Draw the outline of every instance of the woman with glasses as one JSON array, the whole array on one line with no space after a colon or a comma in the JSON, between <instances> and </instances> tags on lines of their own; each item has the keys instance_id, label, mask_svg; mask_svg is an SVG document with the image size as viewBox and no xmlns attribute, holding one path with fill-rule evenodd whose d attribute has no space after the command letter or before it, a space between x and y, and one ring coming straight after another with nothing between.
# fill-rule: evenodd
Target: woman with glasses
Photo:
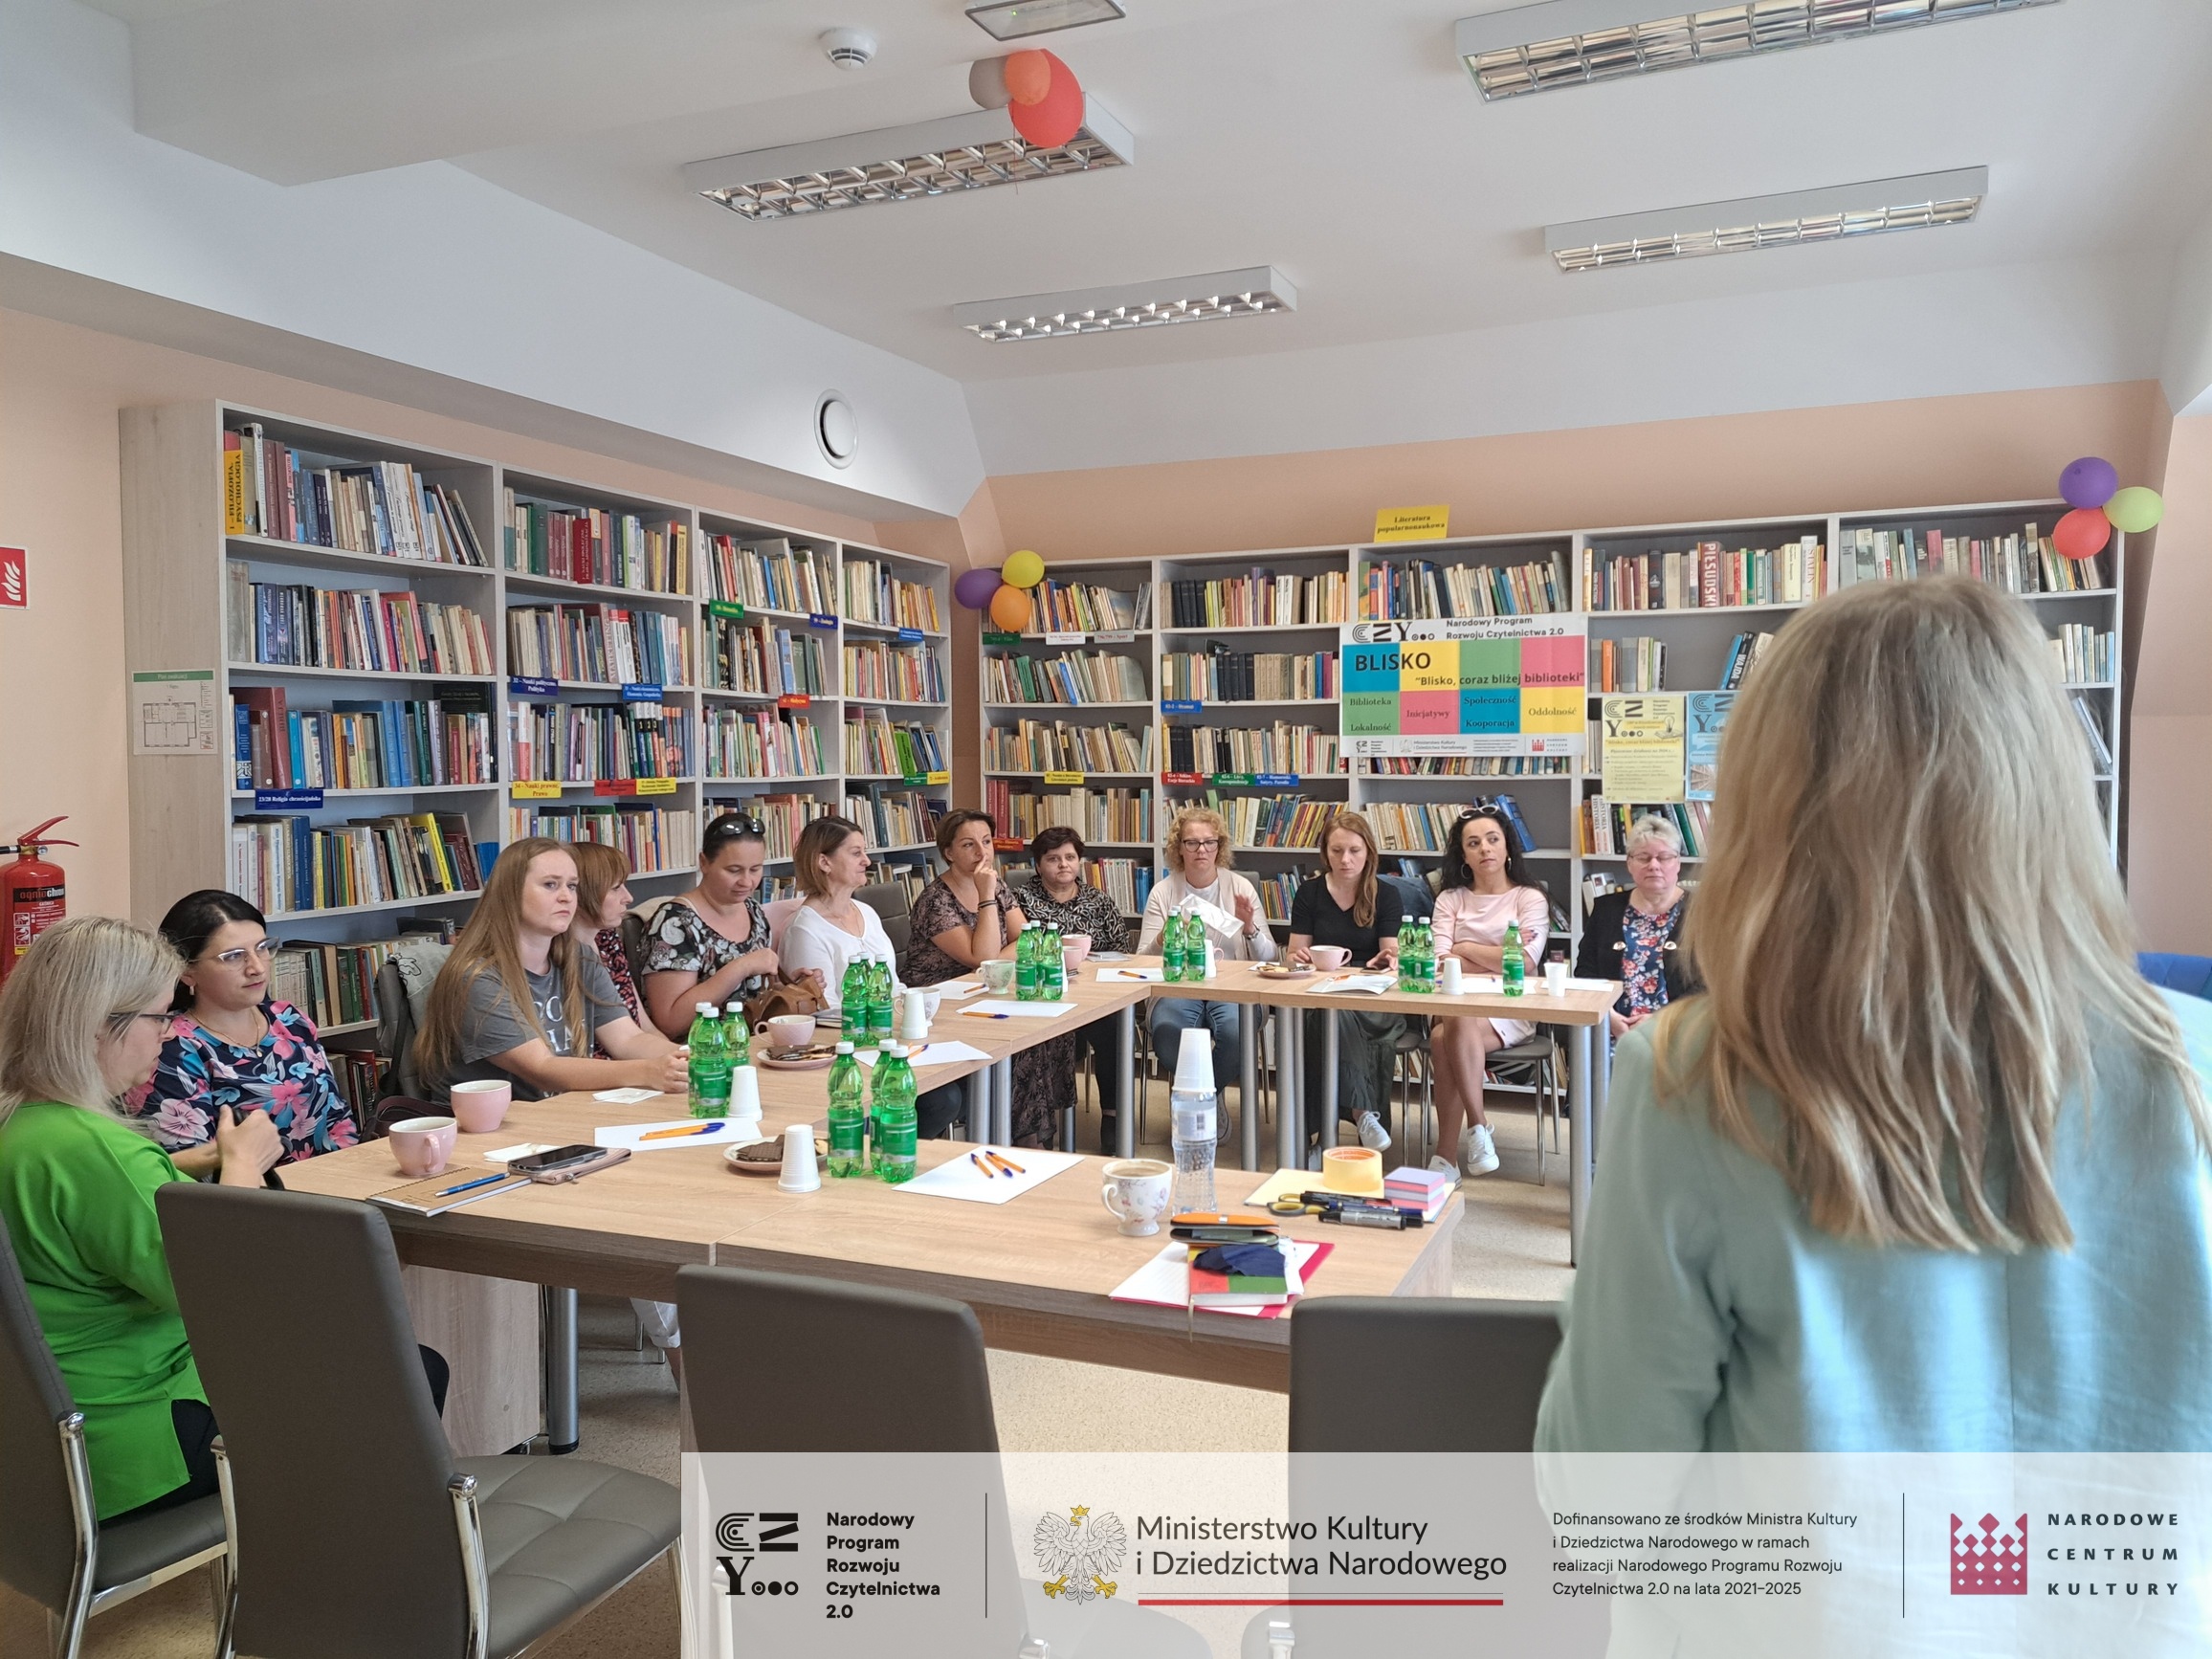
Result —
<instances>
[{"instance_id":1,"label":"woman with glasses","mask_svg":"<svg viewBox=\"0 0 2212 1659\"><path fill-rule=\"evenodd\" d=\"M1515 925L1526 962L1541 962L1550 926L1549 902L1543 886L1528 874L1521 850L1502 809L1479 806L1459 815L1450 835L1431 925L1436 951L1455 955L1474 973L1494 976L1501 971L1507 926ZM1494 1172L1499 1162L1484 1105L1484 1086L1489 1053L1527 1040L1536 1030L1532 1022L1477 1016L1445 1016L1431 1019L1439 1155L1430 1159L1430 1169L1450 1172L1446 1154L1458 1158L1467 1176Z\"/></svg>"},{"instance_id":2,"label":"woman with glasses","mask_svg":"<svg viewBox=\"0 0 2212 1659\"><path fill-rule=\"evenodd\" d=\"M1624 985L1609 1017L1612 1035L1617 1039L1673 1002L1700 988L1679 945L1690 900L1679 880L1683 846L1678 829L1656 813L1636 818L1626 840L1626 867L1633 885L1628 890L1603 895L1590 906L1573 972L1579 978L1618 981Z\"/></svg>"},{"instance_id":3,"label":"woman with glasses","mask_svg":"<svg viewBox=\"0 0 2212 1659\"><path fill-rule=\"evenodd\" d=\"M316 1029L305 1013L270 994L275 945L260 910L232 892L202 889L177 901L164 918L159 931L183 963L170 1006L171 1017L152 1077L126 1104L186 1174L204 1179L219 1170L222 1149L216 1128L232 1108L265 1110L281 1140L283 1163L355 1145L360 1138L352 1110L341 1095Z\"/></svg>"},{"instance_id":4,"label":"woman with glasses","mask_svg":"<svg viewBox=\"0 0 2212 1659\"><path fill-rule=\"evenodd\" d=\"M1232 856L1226 822L1218 812L1201 806L1180 809L1171 824L1166 846L1170 873L1151 891L1141 921L1139 955L1158 953L1168 915L1195 907L1219 956L1225 960L1275 961L1279 950L1263 916L1257 891L1248 879L1228 868ZM1239 1075L1243 1014L1240 1005L1185 998L1154 999L1148 1020L1155 1051L1172 1075L1179 1056L1183 1032L1204 1024L1213 1035L1212 1059L1218 1099ZM1229 1133L1227 1111L1218 1114L1223 1137Z\"/></svg>"},{"instance_id":5,"label":"woman with glasses","mask_svg":"<svg viewBox=\"0 0 2212 1659\"><path fill-rule=\"evenodd\" d=\"M652 1025L674 1041L684 1041L700 1001L745 1001L765 989L776 980L779 962L760 894L767 857L764 829L757 818L736 812L722 812L708 824L700 842L698 885L666 901L653 916L647 930L644 995Z\"/></svg>"}]
</instances>

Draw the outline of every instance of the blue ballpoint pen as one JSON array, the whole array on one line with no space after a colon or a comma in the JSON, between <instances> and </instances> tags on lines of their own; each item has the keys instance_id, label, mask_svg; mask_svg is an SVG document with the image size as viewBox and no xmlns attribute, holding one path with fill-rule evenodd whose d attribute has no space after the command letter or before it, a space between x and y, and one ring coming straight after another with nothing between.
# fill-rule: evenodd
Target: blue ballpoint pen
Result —
<instances>
[{"instance_id":1,"label":"blue ballpoint pen","mask_svg":"<svg viewBox=\"0 0 2212 1659\"><path fill-rule=\"evenodd\" d=\"M457 1185L444 1189L435 1196L451 1196L509 1179L505 1174L493 1174Z\"/></svg>"}]
</instances>

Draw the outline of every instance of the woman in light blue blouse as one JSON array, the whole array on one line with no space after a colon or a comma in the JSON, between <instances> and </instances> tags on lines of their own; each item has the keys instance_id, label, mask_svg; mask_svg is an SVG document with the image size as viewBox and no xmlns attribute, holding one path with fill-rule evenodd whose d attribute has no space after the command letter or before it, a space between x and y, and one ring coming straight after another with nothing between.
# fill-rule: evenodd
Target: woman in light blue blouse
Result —
<instances>
[{"instance_id":1,"label":"woman in light blue blouse","mask_svg":"<svg viewBox=\"0 0 2212 1659\"><path fill-rule=\"evenodd\" d=\"M1543 1398L1537 1443L1543 1451L2212 1450L2212 1250L2203 1077L2212 1073L2212 1005L2160 993L2136 975L2126 904L2104 841L2080 741L2035 624L2019 602L1966 577L1859 587L1818 603L1781 635L1729 721L1714 811L1716 843L1689 922L1688 947L1708 987L1621 1041L1599 1175L1563 1341Z\"/></svg>"}]
</instances>

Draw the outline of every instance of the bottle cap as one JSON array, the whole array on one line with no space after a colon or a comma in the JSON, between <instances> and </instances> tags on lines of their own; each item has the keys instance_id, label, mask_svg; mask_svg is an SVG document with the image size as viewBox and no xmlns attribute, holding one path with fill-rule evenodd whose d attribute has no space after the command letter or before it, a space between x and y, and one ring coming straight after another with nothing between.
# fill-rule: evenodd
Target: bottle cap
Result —
<instances>
[{"instance_id":1,"label":"bottle cap","mask_svg":"<svg viewBox=\"0 0 2212 1659\"><path fill-rule=\"evenodd\" d=\"M724 1015L741 1015L743 1011L743 1005L740 1000L732 999L724 1005Z\"/></svg>"},{"instance_id":2,"label":"bottle cap","mask_svg":"<svg viewBox=\"0 0 2212 1659\"><path fill-rule=\"evenodd\" d=\"M879 1044L879 1052L885 1056L905 1059L910 1051L905 1045L896 1042Z\"/></svg>"},{"instance_id":3,"label":"bottle cap","mask_svg":"<svg viewBox=\"0 0 2212 1659\"><path fill-rule=\"evenodd\" d=\"M1183 1033L1173 1086L1175 1090L1195 1093L1211 1093L1214 1085L1212 1063L1212 1033L1209 1029L1192 1029Z\"/></svg>"},{"instance_id":4,"label":"bottle cap","mask_svg":"<svg viewBox=\"0 0 2212 1659\"><path fill-rule=\"evenodd\" d=\"M854 1046L851 1040L841 1040L837 1046L837 1052L841 1055L852 1055L854 1051Z\"/></svg>"},{"instance_id":5,"label":"bottle cap","mask_svg":"<svg viewBox=\"0 0 2212 1659\"><path fill-rule=\"evenodd\" d=\"M710 1016L715 1015L718 1011L716 1005L710 1001L700 1001L696 1006L697 1012Z\"/></svg>"}]
</instances>

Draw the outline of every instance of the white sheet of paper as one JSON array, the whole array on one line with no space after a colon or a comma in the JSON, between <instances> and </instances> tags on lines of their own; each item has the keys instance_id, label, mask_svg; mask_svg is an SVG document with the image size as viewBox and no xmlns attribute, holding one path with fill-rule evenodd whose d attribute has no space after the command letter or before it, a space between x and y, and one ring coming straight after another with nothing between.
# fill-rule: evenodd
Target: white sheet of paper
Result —
<instances>
[{"instance_id":1,"label":"white sheet of paper","mask_svg":"<svg viewBox=\"0 0 2212 1659\"><path fill-rule=\"evenodd\" d=\"M597 1092L592 1096L594 1100L606 1103L627 1105L639 1103L654 1097L660 1092L644 1088L629 1087Z\"/></svg>"},{"instance_id":2,"label":"white sheet of paper","mask_svg":"<svg viewBox=\"0 0 2212 1659\"><path fill-rule=\"evenodd\" d=\"M1397 976L1391 972L1367 974L1340 974L1315 982L1308 988L1318 993L1384 994L1396 988Z\"/></svg>"},{"instance_id":3,"label":"white sheet of paper","mask_svg":"<svg viewBox=\"0 0 2212 1659\"><path fill-rule=\"evenodd\" d=\"M1052 1018L1074 1010L1078 1006L1073 1002L1051 1001L1024 1002L1011 999L987 999L961 1011L963 1016L993 1016Z\"/></svg>"},{"instance_id":4,"label":"white sheet of paper","mask_svg":"<svg viewBox=\"0 0 2212 1659\"><path fill-rule=\"evenodd\" d=\"M1101 967L1096 972L1096 980L1106 983L1164 983L1164 968L1132 968Z\"/></svg>"},{"instance_id":5,"label":"white sheet of paper","mask_svg":"<svg viewBox=\"0 0 2212 1659\"><path fill-rule=\"evenodd\" d=\"M1189 1302L1188 1245L1173 1241L1110 1293L1110 1299L1183 1308ZM1286 1280L1291 1298L1302 1294L1301 1272L1318 1247L1311 1241L1288 1239L1284 1241L1287 1265ZM1199 1311L1261 1317L1271 1304L1199 1309Z\"/></svg>"},{"instance_id":6,"label":"white sheet of paper","mask_svg":"<svg viewBox=\"0 0 2212 1659\"><path fill-rule=\"evenodd\" d=\"M1436 995L1502 995L1503 985L1502 978L1498 976L1464 975L1460 991L1456 993L1444 992L1438 987ZM1533 981L1529 986L1532 991L1538 987Z\"/></svg>"},{"instance_id":7,"label":"white sheet of paper","mask_svg":"<svg viewBox=\"0 0 2212 1659\"><path fill-rule=\"evenodd\" d=\"M956 980L952 982L944 982L929 988L939 991L947 1000L960 1000L979 993L986 987L982 981Z\"/></svg>"},{"instance_id":8,"label":"white sheet of paper","mask_svg":"<svg viewBox=\"0 0 2212 1659\"><path fill-rule=\"evenodd\" d=\"M1612 983L1604 980L1569 977L1566 982L1567 988L1577 990L1605 990L1611 988ZM1540 979L1535 983L1540 984Z\"/></svg>"},{"instance_id":9,"label":"white sheet of paper","mask_svg":"<svg viewBox=\"0 0 2212 1659\"><path fill-rule=\"evenodd\" d=\"M508 1147L476 1155L484 1161L490 1163L503 1163L517 1158L533 1155L553 1149L553 1143L523 1142Z\"/></svg>"},{"instance_id":10,"label":"white sheet of paper","mask_svg":"<svg viewBox=\"0 0 2212 1659\"><path fill-rule=\"evenodd\" d=\"M995 1205L1006 1203L1083 1161L1078 1155L1029 1148L996 1148L1007 1161L1020 1166L1022 1173L1009 1177L999 1173L986 1176L970 1156L963 1153L893 1190Z\"/></svg>"},{"instance_id":11,"label":"white sheet of paper","mask_svg":"<svg viewBox=\"0 0 2212 1659\"><path fill-rule=\"evenodd\" d=\"M706 1133L652 1139L643 1139L653 1131L699 1127L699 1120L686 1118L670 1121L599 1126L594 1131L594 1143L602 1147L628 1147L635 1153L704 1147L727 1148L769 1138L758 1133L758 1119L719 1119L720 1127Z\"/></svg>"},{"instance_id":12,"label":"white sheet of paper","mask_svg":"<svg viewBox=\"0 0 2212 1659\"><path fill-rule=\"evenodd\" d=\"M989 1055L984 1051L960 1041L931 1042L918 1051L908 1054L909 1065L918 1068L975 1060L989 1060ZM874 1067L879 1056L876 1051L856 1051L854 1058L865 1067Z\"/></svg>"}]
</instances>

